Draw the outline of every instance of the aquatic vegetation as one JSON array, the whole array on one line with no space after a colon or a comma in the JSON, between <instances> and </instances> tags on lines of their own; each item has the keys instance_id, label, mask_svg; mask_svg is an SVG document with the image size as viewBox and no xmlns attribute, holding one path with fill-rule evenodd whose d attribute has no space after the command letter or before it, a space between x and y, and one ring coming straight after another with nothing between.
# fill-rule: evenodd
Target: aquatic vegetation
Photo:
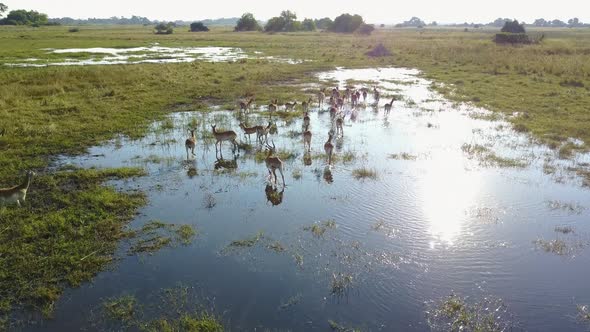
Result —
<instances>
[{"instance_id":1,"label":"aquatic vegetation","mask_svg":"<svg viewBox=\"0 0 590 332\"><path fill-rule=\"evenodd\" d=\"M482 145L476 144L470 144L464 143L461 148L464 153L467 154L468 158L471 159L476 158L482 166L491 167L489 166L512 168L525 168L528 164L526 161L522 160L507 158L498 156L487 147Z\"/></svg>"},{"instance_id":2,"label":"aquatic vegetation","mask_svg":"<svg viewBox=\"0 0 590 332\"><path fill-rule=\"evenodd\" d=\"M187 245L191 243L193 239L197 234L197 233L193 227L189 225L181 225L176 231L178 238L182 244Z\"/></svg>"},{"instance_id":3,"label":"aquatic vegetation","mask_svg":"<svg viewBox=\"0 0 590 332\"><path fill-rule=\"evenodd\" d=\"M217 204L217 203L216 199L214 195L210 193L206 193L203 198L203 206L208 209L210 209L214 208Z\"/></svg>"},{"instance_id":4,"label":"aquatic vegetation","mask_svg":"<svg viewBox=\"0 0 590 332\"><path fill-rule=\"evenodd\" d=\"M124 296L113 298L107 299L103 304L103 308L108 319L113 320L121 321L124 325L130 325L136 318L137 304L138 306L137 300L134 296L130 295L124 295Z\"/></svg>"},{"instance_id":5,"label":"aquatic vegetation","mask_svg":"<svg viewBox=\"0 0 590 332\"><path fill-rule=\"evenodd\" d=\"M313 224L314 225L304 227L304 230L309 231L314 235L317 237L322 237L327 230L336 228L336 222L333 220L328 220L321 222Z\"/></svg>"},{"instance_id":6,"label":"aquatic vegetation","mask_svg":"<svg viewBox=\"0 0 590 332\"><path fill-rule=\"evenodd\" d=\"M294 169L292 173L293 178L296 180L297 180L301 179L302 175L302 171L299 169Z\"/></svg>"},{"instance_id":7,"label":"aquatic vegetation","mask_svg":"<svg viewBox=\"0 0 590 332\"><path fill-rule=\"evenodd\" d=\"M258 233L250 237L244 239L232 241L229 245L229 247L252 247L256 245L264 236L264 232L258 232Z\"/></svg>"},{"instance_id":8,"label":"aquatic vegetation","mask_svg":"<svg viewBox=\"0 0 590 332\"><path fill-rule=\"evenodd\" d=\"M331 286L331 295L342 296L346 294L352 285L353 279L352 275L340 273L336 274L335 273L332 275Z\"/></svg>"},{"instance_id":9,"label":"aquatic vegetation","mask_svg":"<svg viewBox=\"0 0 590 332\"><path fill-rule=\"evenodd\" d=\"M280 304L278 308L278 310L286 310L296 305L301 301L303 296L301 295L303 294L299 293L293 296L292 296L285 301Z\"/></svg>"},{"instance_id":10,"label":"aquatic vegetation","mask_svg":"<svg viewBox=\"0 0 590 332\"><path fill-rule=\"evenodd\" d=\"M390 159L403 160L409 160L413 161L417 159L417 156L404 152L403 153L397 154L390 154L389 157Z\"/></svg>"},{"instance_id":11,"label":"aquatic vegetation","mask_svg":"<svg viewBox=\"0 0 590 332\"><path fill-rule=\"evenodd\" d=\"M574 233L574 229L570 226L556 226L554 230L554 231L558 233L567 234Z\"/></svg>"},{"instance_id":12,"label":"aquatic vegetation","mask_svg":"<svg viewBox=\"0 0 590 332\"><path fill-rule=\"evenodd\" d=\"M186 245L190 244L196 235L196 232L191 225L180 225L170 224L157 220L152 220L143 225L141 229L131 231L126 235L131 238L132 238L131 245L128 251L128 254L146 253L150 255L166 247L172 247L178 244Z\"/></svg>"},{"instance_id":13,"label":"aquatic vegetation","mask_svg":"<svg viewBox=\"0 0 590 332\"><path fill-rule=\"evenodd\" d=\"M542 239L538 239L533 242L537 248L546 252L555 254L561 256L569 255L572 249L568 246L564 240L559 239L549 240Z\"/></svg>"},{"instance_id":14,"label":"aquatic vegetation","mask_svg":"<svg viewBox=\"0 0 590 332\"><path fill-rule=\"evenodd\" d=\"M577 305L577 311L578 313L577 317L580 321L585 322L590 322L590 310L588 305Z\"/></svg>"},{"instance_id":15,"label":"aquatic vegetation","mask_svg":"<svg viewBox=\"0 0 590 332\"><path fill-rule=\"evenodd\" d=\"M341 332L360 332L361 330L359 329L349 328L342 325L332 320L328 320L328 324L330 328L332 331Z\"/></svg>"},{"instance_id":16,"label":"aquatic vegetation","mask_svg":"<svg viewBox=\"0 0 590 332\"><path fill-rule=\"evenodd\" d=\"M283 246L279 241L275 241L267 246L267 248L272 250L278 253L283 252L286 250Z\"/></svg>"},{"instance_id":17,"label":"aquatic vegetation","mask_svg":"<svg viewBox=\"0 0 590 332\"><path fill-rule=\"evenodd\" d=\"M469 303L467 299L454 294L452 294L439 301L430 303L427 313L428 324L433 331L505 331L510 330L513 326L512 318L507 307L500 298L487 297L476 303Z\"/></svg>"},{"instance_id":18,"label":"aquatic vegetation","mask_svg":"<svg viewBox=\"0 0 590 332\"><path fill-rule=\"evenodd\" d=\"M573 214L581 214L586 208L578 203L576 202L563 202L556 200L552 200L547 202L547 205L550 210L559 210Z\"/></svg>"},{"instance_id":19,"label":"aquatic vegetation","mask_svg":"<svg viewBox=\"0 0 590 332\"><path fill-rule=\"evenodd\" d=\"M353 177L358 180L367 179L376 180L378 176L377 177L377 172L375 169L371 169L364 167L361 168L353 169L352 173Z\"/></svg>"},{"instance_id":20,"label":"aquatic vegetation","mask_svg":"<svg viewBox=\"0 0 590 332\"><path fill-rule=\"evenodd\" d=\"M141 331L152 332L168 331L172 332L177 331L214 332L223 332L224 330L223 326L217 318L208 314L198 313L184 313L178 319L166 318L162 318L143 323L139 327Z\"/></svg>"}]
</instances>

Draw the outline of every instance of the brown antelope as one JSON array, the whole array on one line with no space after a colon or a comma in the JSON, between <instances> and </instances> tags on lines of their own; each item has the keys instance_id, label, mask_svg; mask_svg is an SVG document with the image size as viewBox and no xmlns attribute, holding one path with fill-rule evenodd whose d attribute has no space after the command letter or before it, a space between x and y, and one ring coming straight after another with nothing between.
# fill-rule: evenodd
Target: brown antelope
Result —
<instances>
[{"instance_id":1,"label":"brown antelope","mask_svg":"<svg viewBox=\"0 0 590 332\"><path fill-rule=\"evenodd\" d=\"M338 98L337 101L337 106L340 108L342 108L344 104L344 99L342 98Z\"/></svg>"},{"instance_id":2,"label":"brown antelope","mask_svg":"<svg viewBox=\"0 0 590 332\"><path fill-rule=\"evenodd\" d=\"M333 136L332 132L329 132L329 134L328 139L324 145L324 150L328 157L328 164L330 165L331 163L332 155L334 147L334 146L331 141Z\"/></svg>"},{"instance_id":3,"label":"brown antelope","mask_svg":"<svg viewBox=\"0 0 590 332\"><path fill-rule=\"evenodd\" d=\"M356 93L355 93L351 95L351 106L354 107L357 105L358 99L359 98Z\"/></svg>"},{"instance_id":4,"label":"brown antelope","mask_svg":"<svg viewBox=\"0 0 590 332\"><path fill-rule=\"evenodd\" d=\"M21 204L25 202L28 189L31 183L32 179L36 174L32 171L27 171L25 181L21 184L10 188L6 188L0 189L0 205L15 203L21 208Z\"/></svg>"},{"instance_id":5,"label":"brown antelope","mask_svg":"<svg viewBox=\"0 0 590 332\"><path fill-rule=\"evenodd\" d=\"M345 91L345 100L348 101L350 100L352 93L352 89L351 91L350 87L347 87Z\"/></svg>"},{"instance_id":6,"label":"brown antelope","mask_svg":"<svg viewBox=\"0 0 590 332\"><path fill-rule=\"evenodd\" d=\"M323 89L318 93L318 108L322 108L325 98L325 88L321 88Z\"/></svg>"},{"instance_id":7,"label":"brown antelope","mask_svg":"<svg viewBox=\"0 0 590 332\"><path fill-rule=\"evenodd\" d=\"M310 124L310 118L308 112L305 112L303 120L303 123L304 127L308 127Z\"/></svg>"},{"instance_id":8,"label":"brown antelope","mask_svg":"<svg viewBox=\"0 0 590 332\"><path fill-rule=\"evenodd\" d=\"M265 126L257 126L257 139L262 145L262 137L264 137L266 143L268 144L268 135L272 126L272 123L270 122L269 121L268 126L264 127Z\"/></svg>"},{"instance_id":9,"label":"brown antelope","mask_svg":"<svg viewBox=\"0 0 590 332\"><path fill-rule=\"evenodd\" d=\"M268 108L270 113L275 112L277 111L278 107L278 100L276 99L272 101L271 102L268 106Z\"/></svg>"},{"instance_id":10,"label":"brown antelope","mask_svg":"<svg viewBox=\"0 0 590 332\"><path fill-rule=\"evenodd\" d=\"M363 89L362 94L363 98L363 102L366 103L367 96L368 94L366 90L367 89Z\"/></svg>"},{"instance_id":11,"label":"brown antelope","mask_svg":"<svg viewBox=\"0 0 590 332\"><path fill-rule=\"evenodd\" d=\"M393 103L395 99L395 97L393 97L390 103L386 103L384 106L385 112L388 113L390 112L393 105Z\"/></svg>"},{"instance_id":12,"label":"brown antelope","mask_svg":"<svg viewBox=\"0 0 590 332\"><path fill-rule=\"evenodd\" d=\"M337 98L341 97L340 96L340 93L337 87L335 88L333 88L332 91L332 97Z\"/></svg>"},{"instance_id":13,"label":"brown antelope","mask_svg":"<svg viewBox=\"0 0 590 332\"><path fill-rule=\"evenodd\" d=\"M249 111L251 103L253 102L254 98L250 98L247 102L243 101L239 101L240 111L245 111L245 112Z\"/></svg>"},{"instance_id":14,"label":"brown antelope","mask_svg":"<svg viewBox=\"0 0 590 332\"><path fill-rule=\"evenodd\" d=\"M275 184L277 183L277 179L276 170L278 169L281 175L282 179L283 187L285 186L283 171L283 161L278 157L272 155L275 153L276 148L273 141L271 146L267 144L268 149L268 153L267 157L265 161L266 166L269 172L269 177L273 177L271 176L274 175Z\"/></svg>"},{"instance_id":15,"label":"brown antelope","mask_svg":"<svg viewBox=\"0 0 590 332\"><path fill-rule=\"evenodd\" d=\"M378 105L380 98L380 94L376 87L374 87L373 94L374 94L375 104Z\"/></svg>"},{"instance_id":16,"label":"brown antelope","mask_svg":"<svg viewBox=\"0 0 590 332\"><path fill-rule=\"evenodd\" d=\"M306 145L307 145L307 151L310 152L311 148L311 144L312 134L310 130L309 129L309 125L306 125L305 130L303 134L304 142L304 150Z\"/></svg>"},{"instance_id":17,"label":"brown antelope","mask_svg":"<svg viewBox=\"0 0 590 332\"><path fill-rule=\"evenodd\" d=\"M330 116L333 117L337 114L338 110L336 107L331 107L329 113L330 111Z\"/></svg>"},{"instance_id":18,"label":"brown antelope","mask_svg":"<svg viewBox=\"0 0 590 332\"><path fill-rule=\"evenodd\" d=\"M340 115L336 120L336 135L337 137L339 133L342 137L343 135L343 119Z\"/></svg>"},{"instance_id":19,"label":"brown antelope","mask_svg":"<svg viewBox=\"0 0 590 332\"><path fill-rule=\"evenodd\" d=\"M215 146L216 148L216 154L217 152L217 146L219 143L219 150L222 156L221 150L223 140L224 141L228 141L232 143L234 152L238 145L236 141L237 135L234 131L223 131L221 132L216 130L216 125L212 125L212 131L214 136L216 140Z\"/></svg>"},{"instance_id":20,"label":"brown antelope","mask_svg":"<svg viewBox=\"0 0 590 332\"><path fill-rule=\"evenodd\" d=\"M302 104L302 108L304 112L307 112L309 108L310 107L312 102L312 98L311 97L307 100L309 101L304 101Z\"/></svg>"},{"instance_id":21,"label":"brown antelope","mask_svg":"<svg viewBox=\"0 0 590 332\"><path fill-rule=\"evenodd\" d=\"M188 132L189 131L191 136L185 141L185 145L187 156L187 160L189 157L189 151L190 149L193 156L195 155L194 149L195 151L196 143L195 129L188 129Z\"/></svg>"},{"instance_id":22,"label":"brown antelope","mask_svg":"<svg viewBox=\"0 0 590 332\"><path fill-rule=\"evenodd\" d=\"M241 121L239 125L244 132L244 136L248 136L248 140L250 140L250 135L253 134L258 133L259 128L262 128L262 126L260 126L246 127Z\"/></svg>"},{"instance_id":23,"label":"brown antelope","mask_svg":"<svg viewBox=\"0 0 590 332\"><path fill-rule=\"evenodd\" d=\"M295 106L297 105L297 102L296 101L292 103L285 103L285 107L286 111L293 111Z\"/></svg>"}]
</instances>

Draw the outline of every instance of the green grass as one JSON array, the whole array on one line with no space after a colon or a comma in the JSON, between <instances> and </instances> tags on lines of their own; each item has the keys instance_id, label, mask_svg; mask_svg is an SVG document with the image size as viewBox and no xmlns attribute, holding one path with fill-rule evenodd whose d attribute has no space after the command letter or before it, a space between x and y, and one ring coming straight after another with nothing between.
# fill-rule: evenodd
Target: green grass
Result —
<instances>
[{"instance_id":1,"label":"green grass","mask_svg":"<svg viewBox=\"0 0 590 332\"><path fill-rule=\"evenodd\" d=\"M357 168L352 171L352 174L355 179L360 180L368 179L375 180L377 179L377 171L374 169L370 169L366 167L360 167L362 168Z\"/></svg>"},{"instance_id":2,"label":"green grass","mask_svg":"<svg viewBox=\"0 0 590 332\"><path fill-rule=\"evenodd\" d=\"M336 222L333 220L327 220L318 223L312 224L314 225L304 227L303 229L307 231L310 231L314 236L318 237L322 237L328 229L335 229L336 227Z\"/></svg>"},{"instance_id":3,"label":"green grass","mask_svg":"<svg viewBox=\"0 0 590 332\"><path fill-rule=\"evenodd\" d=\"M258 233L250 237L244 238L246 239L236 240L232 241L229 245L231 247L252 247L258 243L264 236L264 232L258 232Z\"/></svg>"}]
</instances>

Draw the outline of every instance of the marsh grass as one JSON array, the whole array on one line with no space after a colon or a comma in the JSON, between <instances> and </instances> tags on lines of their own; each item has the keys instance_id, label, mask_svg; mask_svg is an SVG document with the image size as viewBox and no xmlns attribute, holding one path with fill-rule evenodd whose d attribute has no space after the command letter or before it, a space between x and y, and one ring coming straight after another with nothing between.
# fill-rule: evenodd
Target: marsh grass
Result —
<instances>
[{"instance_id":1,"label":"marsh grass","mask_svg":"<svg viewBox=\"0 0 590 332\"><path fill-rule=\"evenodd\" d=\"M577 305L577 316L578 320L579 320L586 323L590 322L590 310L588 305Z\"/></svg>"},{"instance_id":2,"label":"marsh grass","mask_svg":"<svg viewBox=\"0 0 590 332\"><path fill-rule=\"evenodd\" d=\"M180 244L185 245L189 245L196 235L196 232L192 226L188 225L180 225L170 224L157 220L152 220L143 225L141 229L129 232L128 236L132 237L132 243L128 251L128 254L136 254L145 253L151 255L166 247L172 247Z\"/></svg>"},{"instance_id":3,"label":"marsh grass","mask_svg":"<svg viewBox=\"0 0 590 332\"><path fill-rule=\"evenodd\" d=\"M409 153L403 152L404 153L394 154L390 154L389 157L391 159L400 160L413 161L417 160L417 156L413 155Z\"/></svg>"},{"instance_id":4,"label":"marsh grass","mask_svg":"<svg viewBox=\"0 0 590 332\"><path fill-rule=\"evenodd\" d=\"M437 302L430 303L427 312L427 320L430 328L434 331L507 331L512 329L514 324L512 317L502 300L491 297L487 297L478 302L470 303L467 298L463 298L454 294L452 294L447 297Z\"/></svg>"},{"instance_id":5,"label":"marsh grass","mask_svg":"<svg viewBox=\"0 0 590 332\"><path fill-rule=\"evenodd\" d=\"M133 323L136 318L137 304L138 306L137 299L132 295L125 295L123 296L114 298L110 298L103 302L103 308L108 319L113 320L120 321L127 326Z\"/></svg>"},{"instance_id":6,"label":"marsh grass","mask_svg":"<svg viewBox=\"0 0 590 332\"><path fill-rule=\"evenodd\" d=\"M231 242L228 246L229 247L240 248L249 248L255 246L260 240L264 238L264 233L262 232L258 232L258 233L252 236L239 240L235 240Z\"/></svg>"},{"instance_id":7,"label":"marsh grass","mask_svg":"<svg viewBox=\"0 0 590 332\"><path fill-rule=\"evenodd\" d=\"M349 328L343 325L342 324L332 320L328 320L328 325L331 331L342 332L361 332L361 330L359 329L353 328Z\"/></svg>"},{"instance_id":8,"label":"marsh grass","mask_svg":"<svg viewBox=\"0 0 590 332\"><path fill-rule=\"evenodd\" d=\"M333 220L327 220L318 223L312 224L314 225L304 227L303 229L312 233L314 236L319 237L323 237L323 236L328 229L335 229L336 227L336 222Z\"/></svg>"},{"instance_id":9,"label":"marsh grass","mask_svg":"<svg viewBox=\"0 0 590 332\"><path fill-rule=\"evenodd\" d=\"M524 160L515 159L503 157L497 155L487 147L479 144L470 144L466 143L461 146L461 150L466 154L469 159L476 159L481 166L488 167L516 168L524 168L528 166L528 162Z\"/></svg>"},{"instance_id":10,"label":"marsh grass","mask_svg":"<svg viewBox=\"0 0 590 332\"><path fill-rule=\"evenodd\" d=\"M578 203L576 202L564 202L556 200L552 200L546 202L548 208L553 211L558 210L570 213L571 214L581 214L586 208Z\"/></svg>"},{"instance_id":11,"label":"marsh grass","mask_svg":"<svg viewBox=\"0 0 590 332\"><path fill-rule=\"evenodd\" d=\"M330 290L331 295L342 296L346 295L350 288L352 287L353 279L352 275L340 273L336 274L334 273L332 276Z\"/></svg>"},{"instance_id":12,"label":"marsh grass","mask_svg":"<svg viewBox=\"0 0 590 332\"><path fill-rule=\"evenodd\" d=\"M366 167L360 167L362 168L357 168L352 171L352 175L355 179L360 180L368 179L373 180L377 180L378 177L377 172L375 169L371 169Z\"/></svg>"},{"instance_id":13,"label":"marsh grass","mask_svg":"<svg viewBox=\"0 0 590 332\"><path fill-rule=\"evenodd\" d=\"M301 293L295 294L297 295L292 296L285 301L281 303L278 307L278 309L279 311L283 311L288 309L300 303L303 297Z\"/></svg>"}]
</instances>

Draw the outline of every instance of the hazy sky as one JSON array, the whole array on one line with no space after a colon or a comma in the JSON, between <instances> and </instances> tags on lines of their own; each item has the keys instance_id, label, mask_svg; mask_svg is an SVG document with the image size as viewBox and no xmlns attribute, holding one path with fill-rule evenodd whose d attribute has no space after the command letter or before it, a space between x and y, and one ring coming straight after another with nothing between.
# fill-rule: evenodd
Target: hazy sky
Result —
<instances>
[{"instance_id":1,"label":"hazy sky","mask_svg":"<svg viewBox=\"0 0 590 332\"><path fill-rule=\"evenodd\" d=\"M279 14L281 10L289 9L297 13L298 18L310 17L315 18L328 16L332 18L344 12L361 14L368 23L398 23L408 19L412 16L417 16L428 22L435 21L443 23L488 22L500 17L516 18L531 23L535 18L558 19L565 20L577 16L581 21L590 22L590 0L484 0L406 0L402 1L382 0L255 0L168 0L164 1L136 0L0 0L11 9L32 9L46 13L51 17L71 17L76 18L126 16L136 15L161 20L193 20L209 18L234 17L239 16L245 12L252 12L257 19L264 20Z\"/></svg>"}]
</instances>

